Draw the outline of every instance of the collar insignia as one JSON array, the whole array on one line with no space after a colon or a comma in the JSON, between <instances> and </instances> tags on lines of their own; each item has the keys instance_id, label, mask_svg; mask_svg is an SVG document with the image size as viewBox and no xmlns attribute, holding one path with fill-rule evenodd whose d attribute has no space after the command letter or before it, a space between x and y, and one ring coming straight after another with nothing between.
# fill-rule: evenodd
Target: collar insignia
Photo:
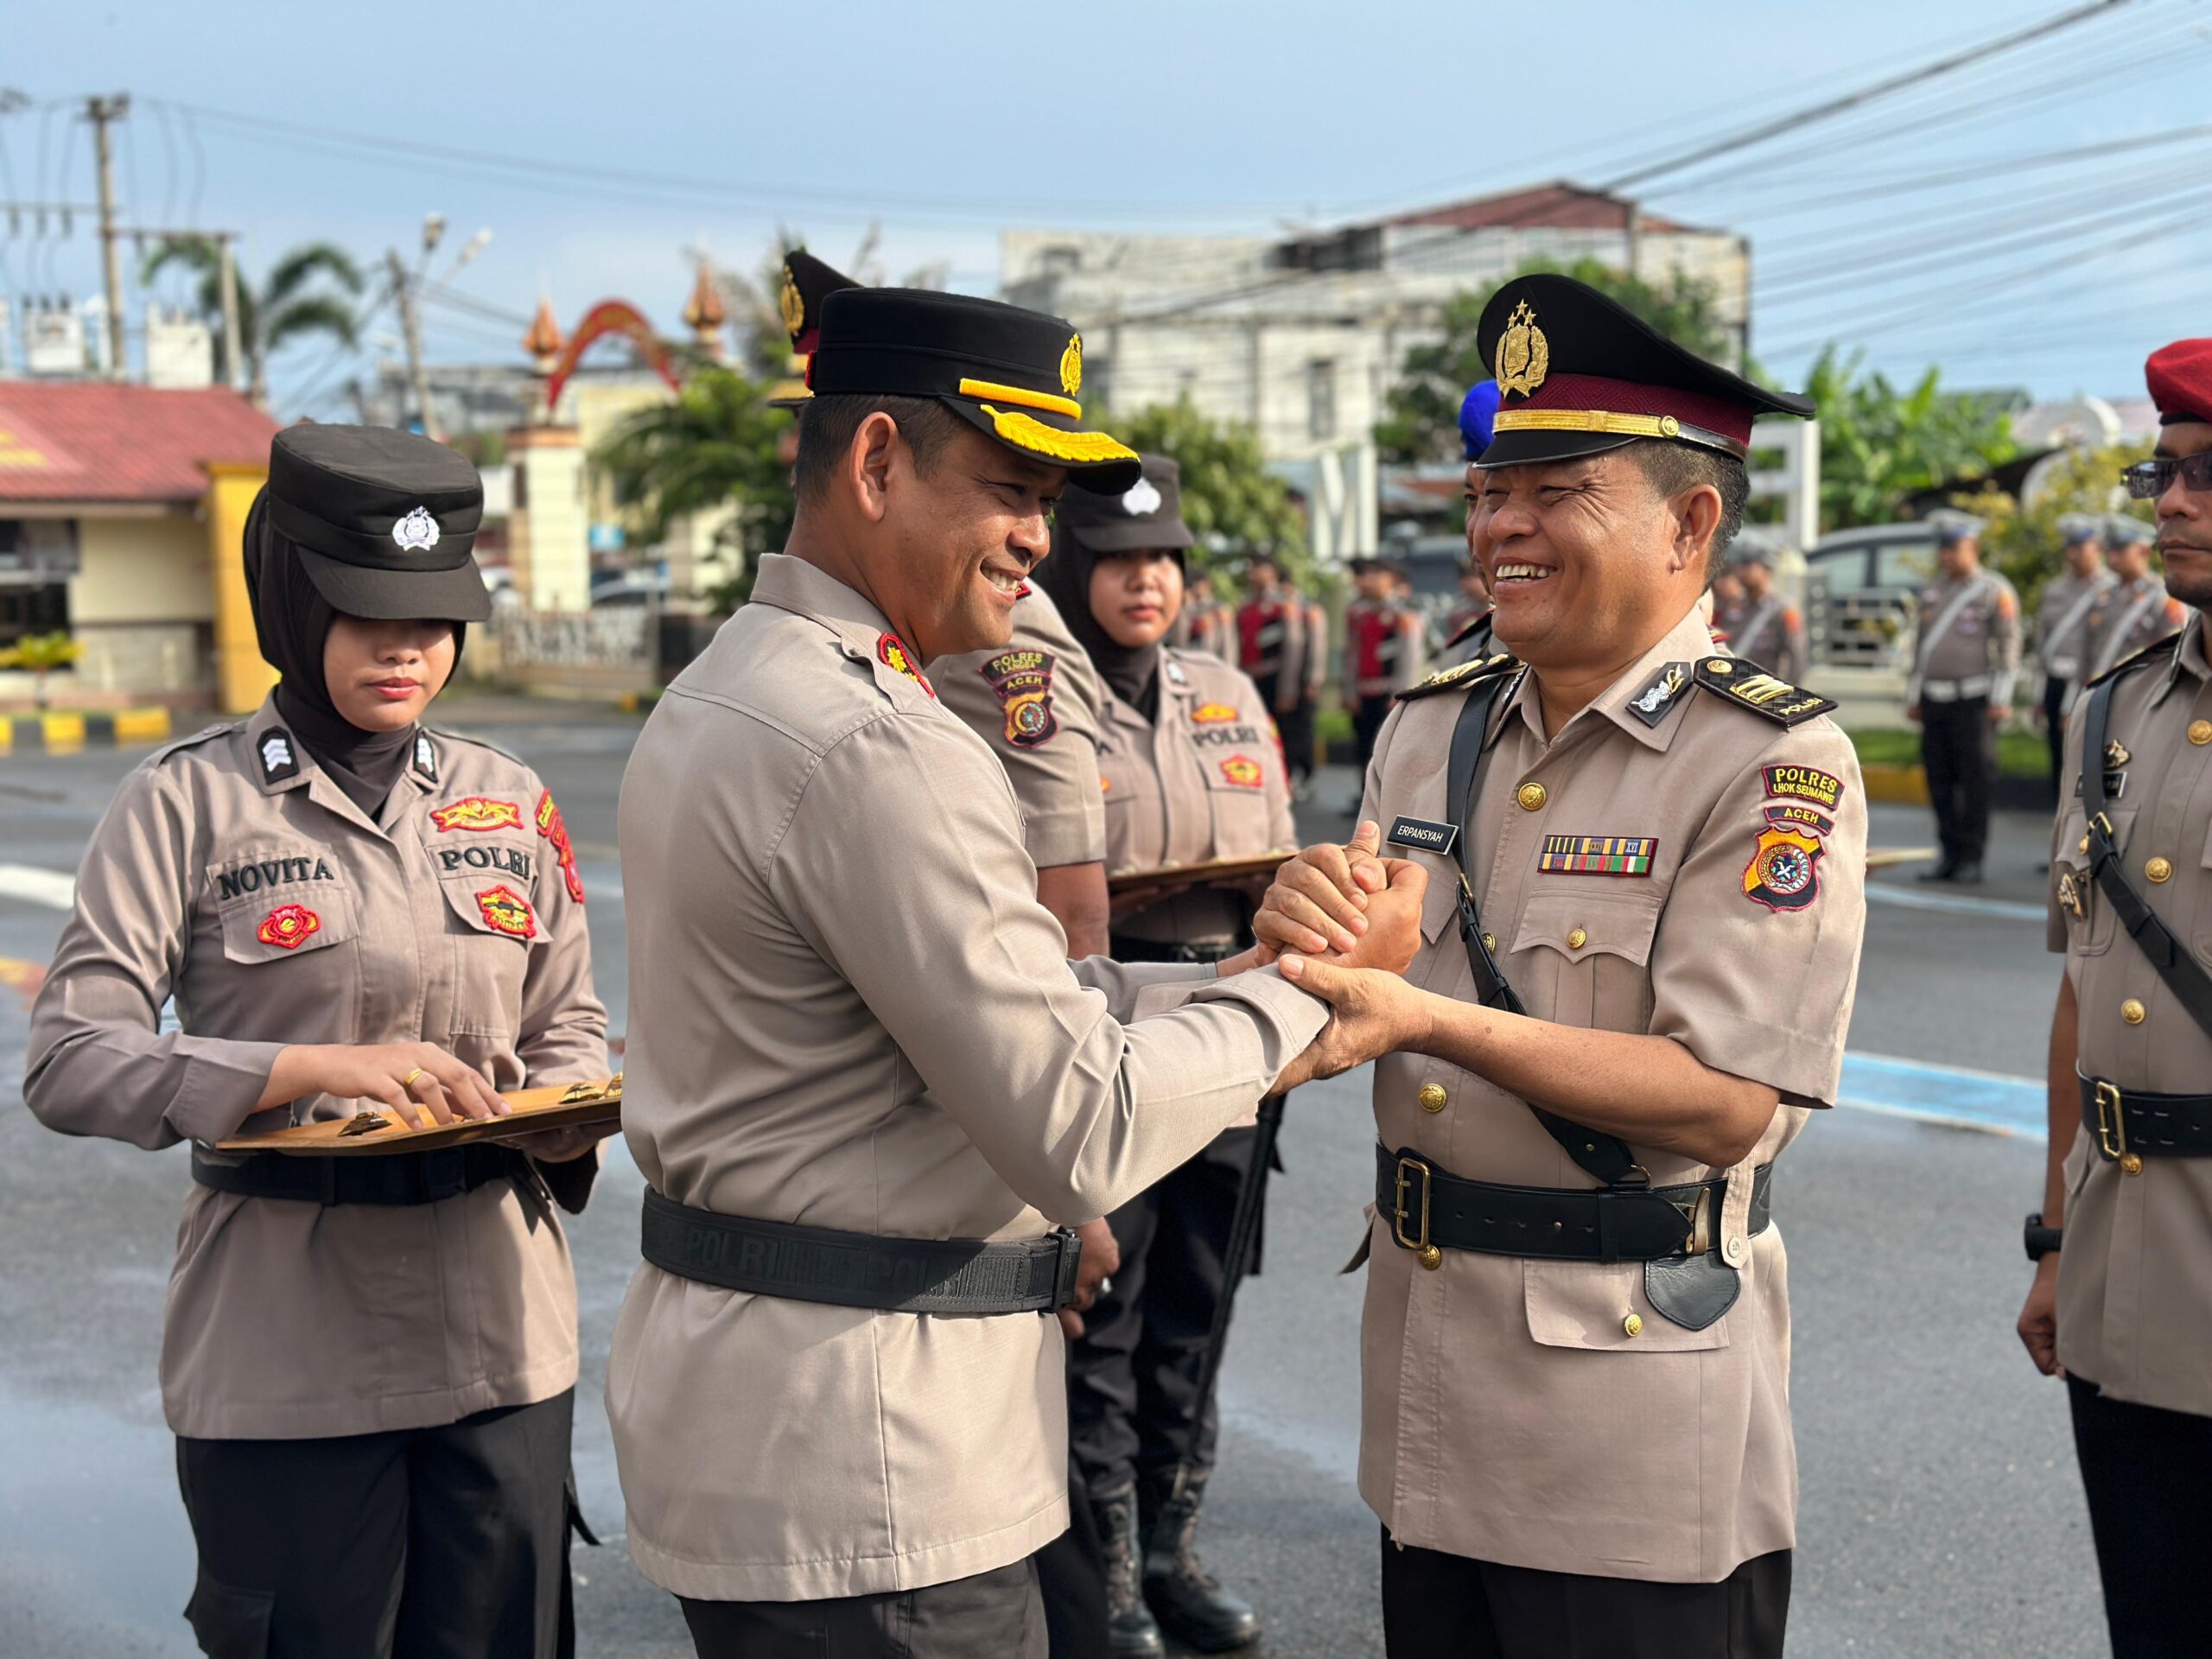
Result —
<instances>
[{"instance_id":1,"label":"collar insignia","mask_svg":"<svg viewBox=\"0 0 2212 1659\"><path fill-rule=\"evenodd\" d=\"M425 507L418 505L395 523L391 532L393 541L404 550L427 550L435 546L440 538L436 520Z\"/></svg>"},{"instance_id":2,"label":"collar insignia","mask_svg":"<svg viewBox=\"0 0 2212 1659\"><path fill-rule=\"evenodd\" d=\"M266 732L260 743L258 753L265 784L281 781L298 775L300 769L292 739L289 732L280 728L274 728Z\"/></svg>"},{"instance_id":3,"label":"collar insignia","mask_svg":"<svg viewBox=\"0 0 2212 1659\"><path fill-rule=\"evenodd\" d=\"M1164 671L1166 677L1171 683L1179 686L1188 685L1188 677L1181 665L1171 658L1164 658Z\"/></svg>"},{"instance_id":4,"label":"collar insignia","mask_svg":"<svg viewBox=\"0 0 2212 1659\"><path fill-rule=\"evenodd\" d=\"M1656 728L1678 704L1679 695L1689 683L1689 663L1672 662L1664 664L1658 675L1630 700L1627 708L1649 728Z\"/></svg>"},{"instance_id":5,"label":"collar insignia","mask_svg":"<svg viewBox=\"0 0 2212 1659\"><path fill-rule=\"evenodd\" d=\"M1543 383L1548 369L1548 341L1536 324L1532 308L1523 300L1513 312L1497 346L1494 367L1500 394L1517 393L1525 397L1533 394Z\"/></svg>"},{"instance_id":6,"label":"collar insignia","mask_svg":"<svg viewBox=\"0 0 2212 1659\"><path fill-rule=\"evenodd\" d=\"M895 672L910 678L932 699L937 696L934 690L915 664L910 653L899 636L890 632L880 633L876 649L877 659Z\"/></svg>"},{"instance_id":7,"label":"collar insignia","mask_svg":"<svg viewBox=\"0 0 2212 1659\"><path fill-rule=\"evenodd\" d=\"M435 750L428 734L418 732L414 746L413 766L415 770L434 785L438 779L438 764Z\"/></svg>"}]
</instances>

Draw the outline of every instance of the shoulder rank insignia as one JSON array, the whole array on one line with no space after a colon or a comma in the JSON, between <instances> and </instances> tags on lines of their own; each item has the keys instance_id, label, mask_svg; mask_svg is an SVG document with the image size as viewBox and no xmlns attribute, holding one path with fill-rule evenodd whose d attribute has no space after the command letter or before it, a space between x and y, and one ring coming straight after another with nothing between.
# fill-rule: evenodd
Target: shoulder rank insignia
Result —
<instances>
[{"instance_id":1,"label":"shoulder rank insignia","mask_svg":"<svg viewBox=\"0 0 2212 1659\"><path fill-rule=\"evenodd\" d=\"M1681 695L1690 683L1690 664L1680 661L1669 663L1628 702L1628 709L1649 727L1656 728L1681 702Z\"/></svg>"},{"instance_id":2,"label":"shoulder rank insignia","mask_svg":"<svg viewBox=\"0 0 2212 1659\"><path fill-rule=\"evenodd\" d=\"M271 728L264 733L257 751L264 784L274 784L297 776L301 769L290 734L283 728Z\"/></svg>"},{"instance_id":3,"label":"shoulder rank insignia","mask_svg":"<svg viewBox=\"0 0 2212 1659\"><path fill-rule=\"evenodd\" d=\"M1836 709L1837 703L1772 677L1752 662L1713 656L1700 661L1694 672L1696 683L1726 700L1788 728Z\"/></svg>"},{"instance_id":4,"label":"shoulder rank insignia","mask_svg":"<svg viewBox=\"0 0 2212 1659\"><path fill-rule=\"evenodd\" d=\"M1399 701L1411 700L1465 686L1478 680L1519 667L1519 662L1509 652L1500 652L1435 671L1417 684L1396 694Z\"/></svg>"}]
</instances>

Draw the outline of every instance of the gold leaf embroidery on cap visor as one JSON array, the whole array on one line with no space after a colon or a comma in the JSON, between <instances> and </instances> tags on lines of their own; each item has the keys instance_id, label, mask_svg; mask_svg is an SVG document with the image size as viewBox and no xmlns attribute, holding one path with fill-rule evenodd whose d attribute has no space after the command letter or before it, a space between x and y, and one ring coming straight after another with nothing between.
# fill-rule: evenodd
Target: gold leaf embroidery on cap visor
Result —
<instances>
[{"instance_id":1,"label":"gold leaf embroidery on cap visor","mask_svg":"<svg viewBox=\"0 0 2212 1659\"><path fill-rule=\"evenodd\" d=\"M1050 427L1019 411L1001 410L986 404L980 406L992 418L996 436L1015 447L1054 460L1077 464L1138 461L1136 453L1104 433L1066 432Z\"/></svg>"}]
</instances>

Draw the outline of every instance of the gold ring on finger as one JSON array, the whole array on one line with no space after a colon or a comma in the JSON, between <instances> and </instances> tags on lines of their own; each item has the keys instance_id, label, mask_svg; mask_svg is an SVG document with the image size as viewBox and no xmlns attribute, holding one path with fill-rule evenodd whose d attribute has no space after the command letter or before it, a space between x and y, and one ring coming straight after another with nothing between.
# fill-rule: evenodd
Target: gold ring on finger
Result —
<instances>
[{"instance_id":1,"label":"gold ring on finger","mask_svg":"<svg viewBox=\"0 0 2212 1659\"><path fill-rule=\"evenodd\" d=\"M425 1068L418 1066L412 1069L403 1080L403 1090L410 1090L416 1080L427 1075Z\"/></svg>"}]
</instances>

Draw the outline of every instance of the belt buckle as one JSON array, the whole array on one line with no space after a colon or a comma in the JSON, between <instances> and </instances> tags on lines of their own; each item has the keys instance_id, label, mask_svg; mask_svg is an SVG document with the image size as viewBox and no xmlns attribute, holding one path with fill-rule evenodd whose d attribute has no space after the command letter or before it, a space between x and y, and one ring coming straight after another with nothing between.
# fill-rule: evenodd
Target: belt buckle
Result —
<instances>
[{"instance_id":1,"label":"belt buckle","mask_svg":"<svg viewBox=\"0 0 2212 1659\"><path fill-rule=\"evenodd\" d=\"M1051 1313L1074 1306L1078 1281L1082 1243L1081 1236L1071 1229L1062 1226L1054 1229L1052 1236L1056 1245L1054 1281Z\"/></svg>"},{"instance_id":2,"label":"belt buckle","mask_svg":"<svg viewBox=\"0 0 2212 1659\"><path fill-rule=\"evenodd\" d=\"M1394 1237L1402 1247L1416 1253L1424 1268L1433 1269L1440 1265L1441 1249L1429 1240L1432 1169L1421 1160L1401 1154L1396 1161L1393 1217ZM1406 1224L1413 1214L1407 1206L1407 1198L1415 1183L1408 1176L1409 1170L1418 1176L1420 1194L1418 1236L1408 1236Z\"/></svg>"},{"instance_id":3,"label":"belt buckle","mask_svg":"<svg viewBox=\"0 0 2212 1659\"><path fill-rule=\"evenodd\" d=\"M1694 1257L1710 1253L1713 1248L1712 1230L1713 1193L1711 1184L1700 1184L1696 1190L1696 1198L1688 1204L1675 1203L1674 1206L1683 1217L1688 1229L1688 1235L1681 1248L1683 1256Z\"/></svg>"},{"instance_id":4,"label":"belt buckle","mask_svg":"<svg viewBox=\"0 0 2212 1659\"><path fill-rule=\"evenodd\" d=\"M2107 1160L2120 1163L2126 1173L2133 1174L2141 1168L2141 1159L2129 1152L2126 1138L2122 1094L2118 1086L2101 1078L2093 1083L2093 1096L2096 1109L2098 1147Z\"/></svg>"}]
</instances>

